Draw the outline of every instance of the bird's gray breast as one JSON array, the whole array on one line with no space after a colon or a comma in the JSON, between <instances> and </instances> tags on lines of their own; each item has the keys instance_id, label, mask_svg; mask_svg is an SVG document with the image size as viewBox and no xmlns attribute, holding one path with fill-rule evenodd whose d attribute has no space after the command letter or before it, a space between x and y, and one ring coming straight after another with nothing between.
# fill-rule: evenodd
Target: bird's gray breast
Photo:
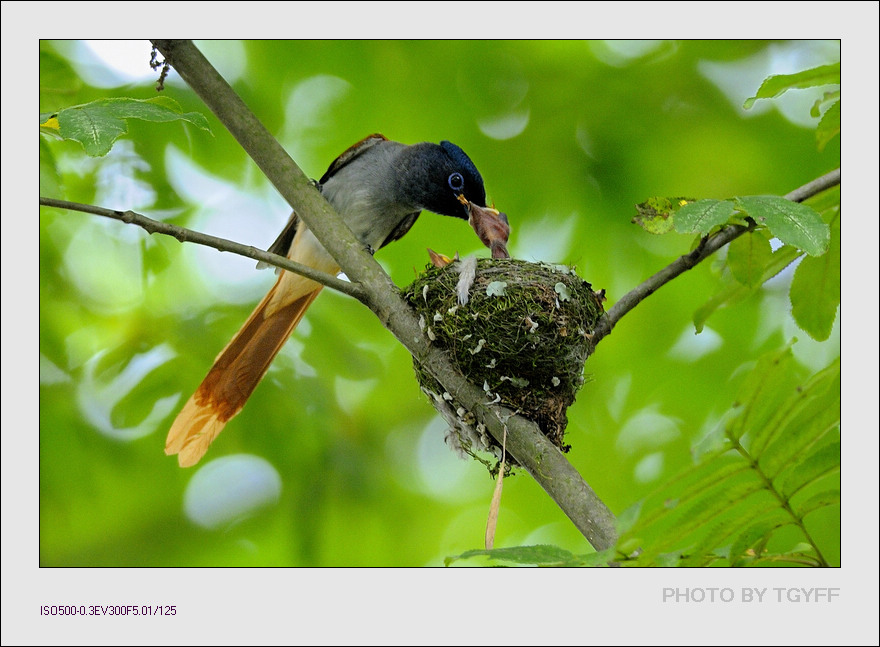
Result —
<instances>
[{"instance_id":1,"label":"bird's gray breast","mask_svg":"<svg viewBox=\"0 0 880 647\"><path fill-rule=\"evenodd\" d=\"M341 168L325 181L321 188L323 195L346 221L358 239L375 250L387 242L392 233L396 233L403 222L412 218L412 214L420 209L414 205L401 203L397 184L400 180L395 164L403 146L391 141L371 148Z\"/></svg>"}]
</instances>

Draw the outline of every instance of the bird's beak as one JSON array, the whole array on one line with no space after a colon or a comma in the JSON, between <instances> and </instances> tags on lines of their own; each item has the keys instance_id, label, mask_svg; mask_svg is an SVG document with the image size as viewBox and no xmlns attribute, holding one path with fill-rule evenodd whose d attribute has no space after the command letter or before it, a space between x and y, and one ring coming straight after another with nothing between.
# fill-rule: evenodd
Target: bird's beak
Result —
<instances>
[{"instance_id":1,"label":"bird's beak","mask_svg":"<svg viewBox=\"0 0 880 647\"><path fill-rule=\"evenodd\" d=\"M459 200L468 209L469 223L485 246L490 249L492 258L510 258L506 246L509 238L510 228L507 215L491 207L482 207L468 200L463 196L459 196Z\"/></svg>"}]
</instances>

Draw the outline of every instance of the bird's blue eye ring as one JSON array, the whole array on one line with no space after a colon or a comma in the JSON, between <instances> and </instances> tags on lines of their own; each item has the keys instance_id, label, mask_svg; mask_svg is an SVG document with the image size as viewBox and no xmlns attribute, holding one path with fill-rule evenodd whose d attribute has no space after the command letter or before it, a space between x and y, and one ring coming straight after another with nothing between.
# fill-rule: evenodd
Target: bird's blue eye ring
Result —
<instances>
[{"instance_id":1,"label":"bird's blue eye ring","mask_svg":"<svg viewBox=\"0 0 880 647\"><path fill-rule=\"evenodd\" d=\"M454 172L449 176L448 180L448 184L451 189L456 192L462 192L464 185L464 179L462 175L458 172Z\"/></svg>"}]
</instances>

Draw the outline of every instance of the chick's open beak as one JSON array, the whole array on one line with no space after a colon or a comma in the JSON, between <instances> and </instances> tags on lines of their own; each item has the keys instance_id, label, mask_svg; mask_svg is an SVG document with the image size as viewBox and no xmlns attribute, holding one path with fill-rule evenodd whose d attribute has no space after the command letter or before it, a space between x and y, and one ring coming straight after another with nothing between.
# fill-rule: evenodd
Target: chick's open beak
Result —
<instances>
[{"instance_id":1,"label":"chick's open beak","mask_svg":"<svg viewBox=\"0 0 880 647\"><path fill-rule=\"evenodd\" d=\"M510 228L507 215L491 207L482 207L460 196L459 200L468 207L469 223L485 246L490 249L492 258L510 258L509 254L506 248L510 233Z\"/></svg>"},{"instance_id":2,"label":"chick's open beak","mask_svg":"<svg viewBox=\"0 0 880 647\"><path fill-rule=\"evenodd\" d=\"M427 248L432 265L436 267L441 268L451 264L454 260L458 260L458 254L457 252L454 259L447 256L441 253L435 252L432 248Z\"/></svg>"}]
</instances>

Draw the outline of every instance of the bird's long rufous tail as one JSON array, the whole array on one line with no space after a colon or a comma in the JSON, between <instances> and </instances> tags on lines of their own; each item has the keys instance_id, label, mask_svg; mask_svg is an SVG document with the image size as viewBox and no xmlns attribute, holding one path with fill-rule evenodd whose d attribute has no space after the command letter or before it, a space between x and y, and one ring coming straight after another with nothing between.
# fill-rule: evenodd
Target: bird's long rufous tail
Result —
<instances>
[{"instance_id":1,"label":"bird's long rufous tail","mask_svg":"<svg viewBox=\"0 0 880 647\"><path fill-rule=\"evenodd\" d=\"M210 445L231 418L241 410L274 359L322 288L321 284L285 271L253 312L240 330L218 356L208 374L177 416L167 436L165 451L168 455L177 454L180 467L194 466L207 451ZM323 262L325 272L333 270Z\"/></svg>"}]
</instances>

